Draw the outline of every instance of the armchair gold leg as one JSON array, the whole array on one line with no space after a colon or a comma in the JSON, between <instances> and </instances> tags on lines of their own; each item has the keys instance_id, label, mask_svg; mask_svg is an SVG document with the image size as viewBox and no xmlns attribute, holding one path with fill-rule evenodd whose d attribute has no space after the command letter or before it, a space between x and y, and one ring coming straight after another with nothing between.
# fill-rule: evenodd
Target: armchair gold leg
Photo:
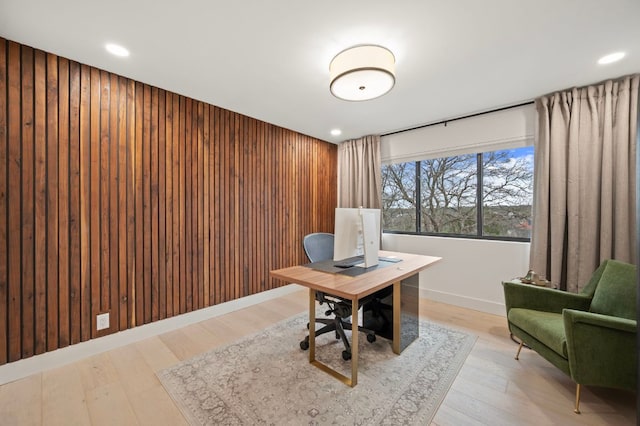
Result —
<instances>
[{"instance_id":1,"label":"armchair gold leg","mask_svg":"<svg viewBox=\"0 0 640 426\"><path fill-rule=\"evenodd\" d=\"M576 388L576 392L575 407L574 411L576 414L580 414L579 406L580 398L580 392L581 388L580 384L577 384Z\"/></svg>"},{"instance_id":2,"label":"armchair gold leg","mask_svg":"<svg viewBox=\"0 0 640 426\"><path fill-rule=\"evenodd\" d=\"M519 355L523 346L524 346L524 342L521 342L518 348L515 358L517 360L519 360Z\"/></svg>"}]
</instances>

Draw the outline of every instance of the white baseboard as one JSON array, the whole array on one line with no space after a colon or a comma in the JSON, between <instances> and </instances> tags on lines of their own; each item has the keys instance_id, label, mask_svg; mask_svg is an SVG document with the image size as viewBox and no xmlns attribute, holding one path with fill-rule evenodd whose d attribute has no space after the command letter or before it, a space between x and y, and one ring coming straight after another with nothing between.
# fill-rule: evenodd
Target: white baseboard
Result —
<instances>
[{"instance_id":1,"label":"white baseboard","mask_svg":"<svg viewBox=\"0 0 640 426\"><path fill-rule=\"evenodd\" d=\"M45 353L0 366L0 385L24 378L30 375L75 362L88 357L151 337L247 307L303 289L300 285L290 284L285 286L263 292L213 306L140 326Z\"/></svg>"},{"instance_id":2,"label":"white baseboard","mask_svg":"<svg viewBox=\"0 0 640 426\"><path fill-rule=\"evenodd\" d=\"M490 301L462 296L454 294L424 289L420 289L420 297L448 304L462 307L505 317L505 305Z\"/></svg>"}]
</instances>

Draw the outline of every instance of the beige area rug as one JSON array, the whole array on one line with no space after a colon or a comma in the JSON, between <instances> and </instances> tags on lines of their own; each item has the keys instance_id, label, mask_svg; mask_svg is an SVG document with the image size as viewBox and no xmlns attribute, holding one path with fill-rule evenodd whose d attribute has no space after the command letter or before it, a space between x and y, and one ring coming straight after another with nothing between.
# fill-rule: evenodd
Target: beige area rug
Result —
<instances>
[{"instance_id":1,"label":"beige area rug","mask_svg":"<svg viewBox=\"0 0 640 426\"><path fill-rule=\"evenodd\" d=\"M424 321L420 321L420 337L399 355L393 354L390 341L380 338L369 344L361 333L358 379L357 387L351 388L308 363L308 352L299 349L299 342L306 334L307 314L301 314L278 323L260 332L180 363L157 373L159 378L188 421L194 425L427 425L432 419L475 342L476 337ZM350 371L350 363L341 359L342 345L331 332L317 338L317 358L332 367L346 372Z\"/></svg>"}]
</instances>

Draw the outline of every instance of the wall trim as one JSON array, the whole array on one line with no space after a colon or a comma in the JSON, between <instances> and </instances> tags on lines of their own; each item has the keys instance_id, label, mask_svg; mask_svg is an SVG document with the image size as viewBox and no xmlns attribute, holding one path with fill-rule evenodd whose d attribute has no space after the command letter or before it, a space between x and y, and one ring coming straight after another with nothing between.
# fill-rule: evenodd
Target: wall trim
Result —
<instances>
[{"instance_id":1,"label":"wall trim","mask_svg":"<svg viewBox=\"0 0 640 426\"><path fill-rule=\"evenodd\" d=\"M291 284L276 288L216 305L147 324L83 342L21 360L5 364L0 367L0 385L15 381L31 375L62 366L114 349L209 319L251 306L304 289L296 284Z\"/></svg>"}]
</instances>

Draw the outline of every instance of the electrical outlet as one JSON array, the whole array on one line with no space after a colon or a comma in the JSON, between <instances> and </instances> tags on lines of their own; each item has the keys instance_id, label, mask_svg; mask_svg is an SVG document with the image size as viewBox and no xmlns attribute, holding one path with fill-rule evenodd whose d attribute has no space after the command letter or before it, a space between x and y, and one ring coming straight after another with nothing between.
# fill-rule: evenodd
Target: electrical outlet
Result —
<instances>
[{"instance_id":1,"label":"electrical outlet","mask_svg":"<svg viewBox=\"0 0 640 426\"><path fill-rule=\"evenodd\" d=\"M101 314L97 315L97 331L109 328L109 313L103 313L105 314Z\"/></svg>"}]
</instances>

